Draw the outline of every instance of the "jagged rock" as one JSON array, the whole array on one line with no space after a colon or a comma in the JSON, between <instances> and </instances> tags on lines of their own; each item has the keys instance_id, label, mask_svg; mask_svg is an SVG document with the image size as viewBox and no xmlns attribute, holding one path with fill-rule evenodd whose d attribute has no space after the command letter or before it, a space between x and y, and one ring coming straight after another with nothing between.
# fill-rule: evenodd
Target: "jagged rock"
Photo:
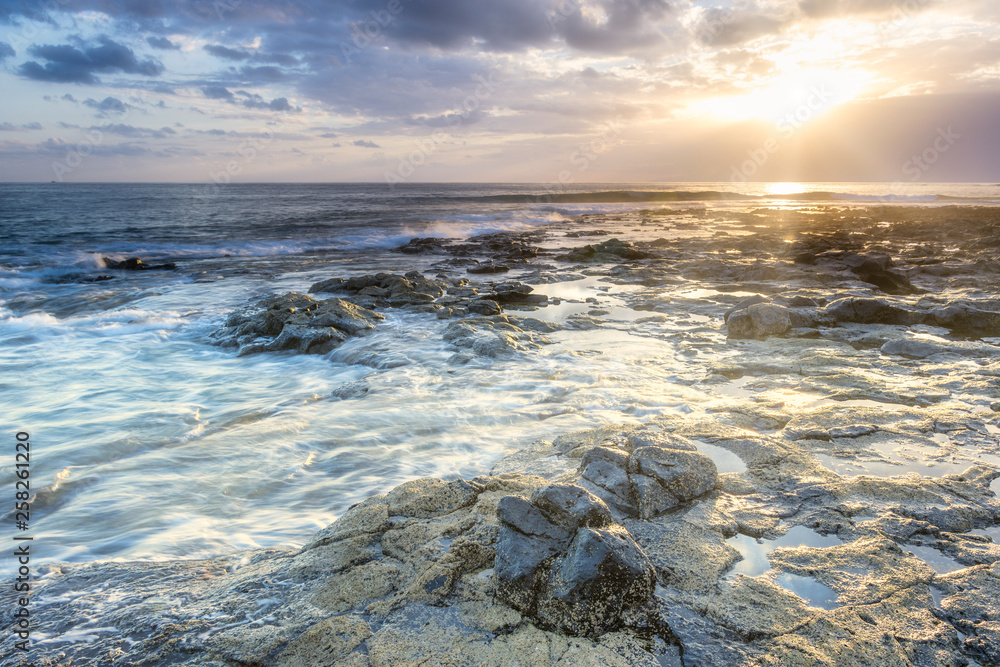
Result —
<instances>
[{"instance_id":1,"label":"jagged rock","mask_svg":"<svg viewBox=\"0 0 1000 667\"><path fill-rule=\"evenodd\" d=\"M744 309L733 312L727 319L728 338L737 339L756 339L763 340L771 336L779 336L789 331L793 327L788 308L769 303L756 303Z\"/></svg>"},{"instance_id":2,"label":"jagged rock","mask_svg":"<svg viewBox=\"0 0 1000 667\"><path fill-rule=\"evenodd\" d=\"M504 497L497 506L497 514L502 526L497 542L494 580L498 597L520 611L571 634L593 636L616 629L622 624L622 616L628 609L643 605L650 601L655 587L655 572L648 560L625 529L612 523L611 512L602 500L578 486L555 484L535 490L530 502L518 497Z\"/></svg>"},{"instance_id":3,"label":"jagged rock","mask_svg":"<svg viewBox=\"0 0 1000 667\"><path fill-rule=\"evenodd\" d=\"M142 259L133 257L118 261L106 257L102 258L105 268L111 269L133 271L156 270L175 270L177 267L176 263L146 264ZM110 277L105 278L110 280Z\"/></svg>"},{"instance_id":4,"label":"jagged rock","mask_svg":"<svg viewBox=\"0 0 1000 667\"><path fill-rule=\"evenodd\" d=\"M632 243L614 238L599 244L583 246L572 250L567 254L556 258L563 261L572 262L593 262L612 261L616 259L631 260L645 259L655 256L650 253L636 249Z\"/></svg>"},{"instance_id":5,"label":"jagged rock","mask_svg":"<svg viewBox=\"0 0 1000 667\"><path fill-rule=\"evenodd\" d=\"M411 307L430 303L444 294L448 284L443 281L430 280L417 271L411 271L403 275L386 273L370 274L343 279L335 278L318 282L310 287L309 293L340 292L352 294L358 299L368 299L371 304L381 301L391 307Z\"/></svg>"},{"instance_id":6,"label":"jagged rock","mask_svg":"<svg viewBox=\"0 0 1000 667\"><path fill-rule=\"evenodd\" d=\"M502 309L496 301L486 298L481 298L472 301L468 304L467 309L470 313L486 317L502 314Z\"/></svg>"},{"instance_id":7,"label":"jagged rock","mask_svg":"<svg viewBox=\"0 0 1000 667\"><path fill-rule=\"evenodd\" d=\"M454 322L448 325L443 336L444 340L462 349L467 349L477 356L496 358L529 349L535 349L541 345L550 343L549 339L539 334L525 331L514 325L504 316L495 316L488 318L470 318Z\"/></svg>"},{"instance_id":8,"label":"jagged rock","mask_svg":"<svg viewBox=\"0 0 1000 667\"><path fill-rule=\"evenodd\" d=\"M498 263L492 260L485 260L467 268L467 272L471 274L490 274L505 273L510 271L511 267L507 265Z\"/></svg>"},{"instance_id":9,"label":"jagged rock","mask_svg":"<svg viewBox=\"0 0 1000 667\"><path fill-rule=\"evenodd\" d=\"M950 305L944 308L932 310L926 315L925 323L950 329L953 333L964 336L977 337L983 337L1000 336L1000 312L987 311L964 304L959 303Z\"/></svg>"},{"instance_id":10,"label":"jagged rock","mask_svg":"<svg viewBox=\"0 0 1000 667\"><path fill-rule=\"evenodd\" d=\"M884 299L856 297L835 300L826 306L823 313L829 319L839 322L851 322L867 324L910 325L920 323L925 319L922 315L911 310L894 304Z\"/></svg>"},{"instance_id":11,"label":"jagged rock","mask_svg":"<svg viewBox=\"0 0 1000 667\"><path fill-rule=\"evenodd\" d=\"M671 497L676 499L674 506L679 502L687 502L706 493L717 486L718 480L717 468L711 459L698 453L667 449L660 447L651 446L636 449L629 458L628 469L631 476L639 475L655 480L662 489L662 501L669 504ZM655 503L650 497L650 493L657 494L657 490L644 482L643 487L646 498Z\"/></svg>"},{"instance_id":12,"label":"jagged rock","mask_svg":"<svg viewBox=\"0 0 1000 667\"><path fill-rule=\"evenodd\" d=\"M585 453L580 466L580 474L585 479L611 494L612 498L604 497L614 506L628 509L634 506L631 483L627 472L628 454L622 450L605 447L597 447Z\"/></svg>"},{"instance_id":13,"label":"jagged rock","mask_svg":"<svg viewBox=\"0 0 1000 667\"><path fill-rule=\"evenodd\" d=\"M542 622L574 635L596 636L620 627L622 613L630 608L642 606L651 600L656 584L655 572L645 555L622 526L611 526L603 529L585 528L578 530L566 553L555 561L537 603L537 616Z\"/></svg>"},{"instance_id":14,"label":"jagged rock","mask_svg":"<svg viewBox=\"0 0 1000 667\"><path fill-rule=\"evenodd\" d=\"M765 303L771 303L770 299L762 295L754 295L743 300L725 312L723 318L727 324L730 317L734 312L744 310L756 304Z\"/></svg>"},{"instance_id":15,"label":"jagged rock","mask_svg":"<svg viewBox=\"0 0 1000 667\"><path fill-rule=\"evenodd\" d=\"M535 305L549 300L545 295L538 295L532 294L533 290L531 286L518 282L508 282L499 284L493 287L490 293L484 295L485 298L489 298L501 304Z\"/></svg>"},{"instance_id":16,"label":"jagged rock","mask_svg":"<svg viewBox=\"0 0 1000 667\"><path fill-rule=\"evenodd\" d=\"M397 251L406 254L443 254L447 252L446 247L452 240L433 237L428 238L416 238L412 239L406 244L397 248Z\"/></svg>"},{"instance_id":17,"label":"jagged rock","mask_svg":"<svg viewBox=\"0 0 1000 667\"><path fill-rule=\"evenodd\" d=\"M885 293L895 295L908 295L921 293L922 291L913 286L907 276L900 272L892 269L894 263L891 258L885 255L859 255L848 253L842 257L842 261L863 281L875 286Z\"/></svg>"},{"instance_id":18,"label":"jagged rock","mask_svg":"<svg viewBox=\"0 0 1000 667\"><path fill-rule=\"evenodd\" d=\"M381 315L340 299L332 299L322 302L306 295L294 293L265 298L250 307L230 314L222 327L211 335L212 342L224 347L239 347L238 357L263 352L289 350L307 354L326 354L339 346L350 337L364 334L385 318Z\"/></svg>"}]
</instances>

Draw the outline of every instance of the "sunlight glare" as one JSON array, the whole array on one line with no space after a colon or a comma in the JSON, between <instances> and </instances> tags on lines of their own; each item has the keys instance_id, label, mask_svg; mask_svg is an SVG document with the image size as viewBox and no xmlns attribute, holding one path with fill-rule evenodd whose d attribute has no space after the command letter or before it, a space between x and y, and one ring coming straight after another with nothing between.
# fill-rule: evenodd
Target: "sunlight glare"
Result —
<instances>
[{"instance_id":1,"label":"sunlight glare","mask_svg":"<svg viewBox=\"0 0 1000 667\"><path fill-rule=\"evenodd\" d=\"M713 98L694 105L695 111L704 112L733 121L754 119L771 121L779 125L789 123L797 126L824 114L830 110L859 96L870 81L870 74L856 70L804 70L781 74L769 84L741 95Z\"/></svg>"},{"instance_id":2,"label":"sunlight glare","mask_svg":"<svg viewBox=\"0 0 1000 667\"><path fill-rule=\"evenodd\" d=\"M779 196L783 195L800 194L806 192L805 188L802 184L791 182L785 182L781 183L770 183L765 188L766 195L775 195Z\"/></svg>"}]
</instances>

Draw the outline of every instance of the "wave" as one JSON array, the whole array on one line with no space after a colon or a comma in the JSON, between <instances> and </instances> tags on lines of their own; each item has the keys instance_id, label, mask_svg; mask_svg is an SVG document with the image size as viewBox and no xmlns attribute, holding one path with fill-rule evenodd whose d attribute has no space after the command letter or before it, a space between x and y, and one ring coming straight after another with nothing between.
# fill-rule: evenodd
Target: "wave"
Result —
<instances>
[{"instance_id":1,"label":"wave","mask_svg":"<svg viewBox=\"0 0 1000 667\"><path fill-rule=\"evenodd\" d=\"M157 332L165 332L178 329L186 325L185 314L174 311L151 311L131 309L107 311L99 313L61 319L44 312L34 312L19 316L4 308L0 308L0 334L9 340L29 338L34 340L67 334L100 337L112 337Z\"/></svg>"},{"instance_id":2,"label":"wave","mask_svg":"<svg viewBox=\"0 0 1000 667\"><path fill-rule=\"evenodd\" d=\"M610 190L591 192L553 192L549 193L489 195L444 198L451 202L511 204L604 204L694 202L757 202L780 201L823 202L850 201L865 202L925 202L962 201L992 203L999 201L995 198L962 197L942 194L920 195L901 195L888 193L883 195L866 195L825 191L814 191L790 194L751 194L715 190L693 191L672 191Z\"/></svg>"}]
</instances>

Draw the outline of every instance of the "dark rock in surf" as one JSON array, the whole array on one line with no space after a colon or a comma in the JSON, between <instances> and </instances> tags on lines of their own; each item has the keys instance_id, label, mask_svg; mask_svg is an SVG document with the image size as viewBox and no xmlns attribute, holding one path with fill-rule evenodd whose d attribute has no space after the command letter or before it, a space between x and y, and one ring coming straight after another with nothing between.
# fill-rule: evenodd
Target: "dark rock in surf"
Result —
<instances>
[{"instance_id":1,"label":"dark rock in surf","mask_svg":"<svg viewBox=\"0 0 1000 667\"><path fill-rule=\"evenodd\" d=\"M469 274L490 274L505 273L510 271L511 267L507 265L498 263L493 260L487 260L482 262L478 262L466 269Z\"/></svg>"},{"instance_id":2,"label":"dark rock in surf","mask_svg":"<svg viewBox=\"0 0 1000 667\"><path fill-rule=\"evenodd\" d=\"M284 295L268 297L245 309L232 313L221 328L211 335L212 342L223 347L239 347L238 356L271 351L294 351L306 354L325 354L338 347L350 337L364 334L375 327L384 317L377 313L341 299L317 300L309 296L293 292Z\"/></svg>"},{"instance_id":3,"label":"dark rock in surf","mask_svg":"<svg viewBox=\"0 0 1000 667\"><path fill-rule=\"evenodd\" d=\"M416 238L412 239L406 244L397 248L396 251L406 254L445 254L448 252L446 247L451 241L451 239L446 239L431 237L429 238Z\"/></svg>"},{"instance_id":4,"label":"dark rock in surf","mask_svg":"<svg viewBox=\"0 0 1000 667\"><path fill-rule=\"evenodd\" d=\"M133 257L118 261L106 257L102 258L105 267L109 269L133 271L160 270L175 270L177 267L176 263L167 263L150 265L145 263L142 259Z\"/></svg>"},{"instance_id":5,"label":"dark rock in surf","mask_svg":"<svg viewBox=\"0 0 1000 667\"><path fill-rule=\"evenodd\" d=\"M591 262L609 262L619 260L637 260L655 257L650 253L636 249L632 243L613 238L600 244L583 246L572 250L568 253L556 258L562 261L578 263Z\"/></svg>"}]
</instances>

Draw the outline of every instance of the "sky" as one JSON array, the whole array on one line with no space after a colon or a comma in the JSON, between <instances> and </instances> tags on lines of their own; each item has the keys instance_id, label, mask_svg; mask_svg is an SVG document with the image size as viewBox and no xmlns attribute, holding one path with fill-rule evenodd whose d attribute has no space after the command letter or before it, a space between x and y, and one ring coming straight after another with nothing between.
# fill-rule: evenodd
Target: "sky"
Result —
<instances>
[{"instance_id":1,"label":"sky","mask_svg":"<svg viewBox=\"0 0 1000 667\"><path fill-rule=\"evenodd\" d=\"M561 184L603 182L880 181L914 183L1000 181L1000 17L995 0L298 0L263 2L256 0L0 0L0 181L368 182L535 182Z\"/></svg>"}]
</instances>

